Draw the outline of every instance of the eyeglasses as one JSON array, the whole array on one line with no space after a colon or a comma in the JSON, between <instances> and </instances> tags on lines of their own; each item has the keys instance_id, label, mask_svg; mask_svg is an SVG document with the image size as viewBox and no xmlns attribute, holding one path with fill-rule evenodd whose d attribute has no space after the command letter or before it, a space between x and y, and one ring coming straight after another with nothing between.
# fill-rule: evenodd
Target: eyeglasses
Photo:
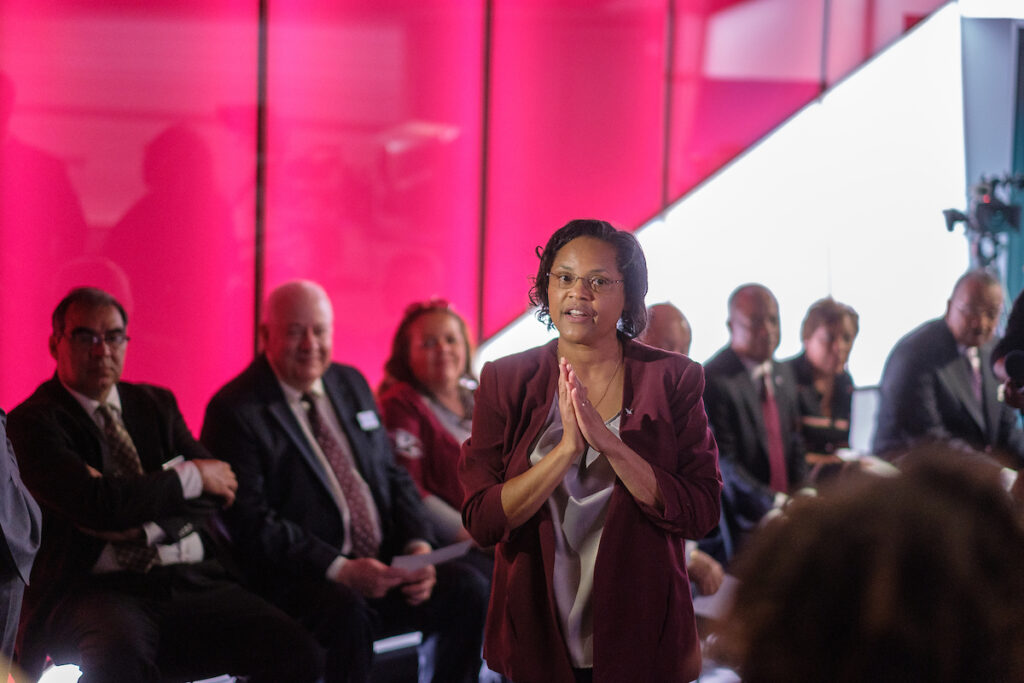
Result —
<instances>
[{"instance_id":1,"label":"eyeglasses","mask_svg":"<svg viewBox=\"0 0 1024 683\"><path fill-rule=\"evenodd\" d=\"M964 316L970 319L977 320L984 318L990 321L997 321L1001 312L1001 308L975 307L968 306L958 303L954 303L954 307Z\"/></svg>"},{"instance_id":2,"label":"eyeglasses","mask_svg":"<svg viewBox=\"0 0 1024 683\"><path fill-rule=\"evenodd\" d=\"M623 279L615 280L599 276L580 276L569 273L547 273L548 277L554 279L560 289L565 290L571 289L575 284L577 280L582 280L585 286L593 293L600 293L610 290L613 286L624 283Z\"/></svg>"},{"instance_id":3,"label":"eyeglasses","mask_svg":"<svg viewBox=\"0 0 1024 683\"><path fill-rule=\"evenodd\" d=\"M112 348L118 348L124 345L131 338L122 330L112 330L101 334L92 330L79 328L74 330L66 335L73 345L82 349L90 349L104 343Z\"/></svg>"}]
</instances>

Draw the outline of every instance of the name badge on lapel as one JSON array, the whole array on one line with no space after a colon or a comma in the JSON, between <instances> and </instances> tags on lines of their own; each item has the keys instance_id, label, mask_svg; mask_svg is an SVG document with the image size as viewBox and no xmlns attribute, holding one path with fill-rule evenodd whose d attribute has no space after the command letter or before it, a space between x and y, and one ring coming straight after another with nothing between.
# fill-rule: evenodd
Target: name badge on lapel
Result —
<instances>
[{"instance_id":1,"label":"name badge on lapel","mask_svg":"<svg viewBox=\"0 0 1024 683\"><path fill-rule=\"evenodd\" d=\"M357 413L356 417L362 430L365 431L370 431L379 428L380 424L376 412L373 410L365 410Z\"/></svg>"}]
</instances>

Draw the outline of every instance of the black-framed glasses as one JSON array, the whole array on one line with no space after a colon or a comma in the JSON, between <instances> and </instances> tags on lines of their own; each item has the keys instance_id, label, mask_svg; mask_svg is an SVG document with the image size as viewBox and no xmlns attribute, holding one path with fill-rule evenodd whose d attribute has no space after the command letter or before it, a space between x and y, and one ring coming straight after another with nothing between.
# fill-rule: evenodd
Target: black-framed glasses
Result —
<instances>
[{"instance_id":1,"label":"black-framed glasses","mask_svg":"<svg viewBox=\"0 0 1024 683\"><path fill-rule=\"evenodd\" d=\"M101 334L93 330L85 328L79 328L72 331L66 335L74 346L84 349L91 349L101 344L105 344L112 348L118 348L124 345L131 338L122 330L111 330Z\"/></svg>"},{"instance_id":2,"label":"black-framed glasses","mask_svg":"<svg viewBox=\"0 0 1024 683\"><path fill-rule=\"evenodd\" d=\"M549 279L554 279L560 289L567 290L573 287L577 280L582 280L585 286L593 293L601 293L609 290L615 286L624 283L623 279L615 280L600 276L580 276L565 272L561 273L547 273Z\"/></svg>"}]
</instances>

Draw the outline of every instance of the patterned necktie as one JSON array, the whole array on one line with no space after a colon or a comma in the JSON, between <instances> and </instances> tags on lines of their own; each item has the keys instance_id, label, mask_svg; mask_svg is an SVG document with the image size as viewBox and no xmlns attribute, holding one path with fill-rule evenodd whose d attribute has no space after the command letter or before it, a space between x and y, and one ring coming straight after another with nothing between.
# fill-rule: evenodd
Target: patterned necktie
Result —
<instances>
[{"instance_id":1,"label":"patterned necktie","mask_svg":"<svg viewBox=\"0 0 1024 683\"><path fill-rule=\"evenodd\" d=\"M788 488L788 481L785 457L785 449L781 432L779 413L771 381L771 371L767 370L761 377L761 392L762 412L767 441L770 477L769 485L772 490L778 492L786 492Z\"/></svg>"},{"instance_id":2,"label":"patterned necktie","mask_svg":"<svg viewBox=\"0 0 1024 683\"><path fill-rule=\"evenodd\" d=\"M102 403L97 409L104 422L104 433L110 452L111 477L135 477L144 474L139 456L130 436L117 417L108 405ZM136 542L126 541L112 542L117 561L126 570L145 574L156 562L157 550L141 541Z\"/></svg>"},{"instance_id":3,"label":"patterned necktie","mask_svg":"<svg viewBox=\"0 0 1024 683\"><path fill-rule=\"evenodd\" d=\"M377 557L380 541L380 534L370 507L372 503L361 484L351 453L339 443L321 418L314 397L309 393L303 394L302 401L306 408L310 426L316 440L333 471L340 487L349 511L353 554L357 557Z\"/></svg>"}]
</instances>

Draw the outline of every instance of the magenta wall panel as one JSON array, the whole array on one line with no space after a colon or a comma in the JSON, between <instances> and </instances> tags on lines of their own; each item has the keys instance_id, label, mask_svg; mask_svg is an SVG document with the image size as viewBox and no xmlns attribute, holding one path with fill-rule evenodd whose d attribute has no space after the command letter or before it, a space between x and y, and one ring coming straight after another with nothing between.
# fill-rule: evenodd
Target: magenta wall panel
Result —
<instances>
[{"instance_id":1,"label":"magenta wall panel","mask_svg":"<svg viewBox=\"0 0 1024 683\"><path fill-rule=\"evenodd\" d=\"M402 312L410 302L436 296L449 299L475 329L477 308L484 38L483 5L459 0L405 0L372 5L359 1L269 3L268 72L266 289L291 278L311 278L327 287L335 306L335 358L358 366L376 385Z\"/></svg>"},{"instance_id":2,"label":"magenta wall panel","mask_svg":"<svg viewBox=\"0 0 1024 683\"><path fill-rule=\"evenodd\" d=\"M664 84L667 2L656 0L610 0L605 2L574 0L500 0L494 3L486 228L484 334L491 335L527 308L527 291L538 264L532 248L543 244L554 230L573 218L588 217L606 219L621 227L636 227L660 209L664 129Z\"/></svg>"},{"instance_id":3,"label":"magenta wall panel","mask_svg":"<svg viewBox=\"0 0 1024 683\"><path fill-rule=\"evenodd\" d=\"M50 315L57 302L73 285L95 284L115 293L129 310L129 341L125 377L171 386L179 397L191 427L197 431L205 399L251 354L253 277L251 243L257 30L258 18L254 2L122 3L77 1L68 3L4 2L0 19L0 67L6 80L10 116L0 119L0 322L0 405L9 410L55 370L47 349Z\"/></svg>"},{"instance_id":4,"label":"magenta wall panel","mask_svg":"<svg viewBox=\"0 0 1024 683\"><path fill-rule=\"evenodd\" d=\"M833 85L896 40L919 20L945 4L949 0L845 0L829 4L830 13L828 23L827 48L827 83Z\"/></svg>"},{"instance_id":5,"label":"magenta wall panel","mask_svg":"<svg viewBox=\"0 0 1024 683\"><path fill-rule=\"evenodd\" d=\"M195 431L209 395L251 359L255 335L254 309L267 290L290 278L313 278L328 288L336 307L335 357L358 366L376 384L401 312L412 301L437 296L449 299L484 336L492 335L527 309L527 291L537 266L534 248L572 217L597 217L634 229L676 200L940 5L940 0L383 0L271 0L226 0L0 0L0 407L11 409L54 371L47 349L50 311L72 285L101 285L122 298L131 316L126 378L165 384L175 391Z\"/></svg>"},{"instance_id":6,"label":"magenta wall panel","mask_svg":"<svg viewBox=\"0 0 1024 683\"><path fill-rule=\"evenodd\" d=\"M681 0L677 2L671 90L672 96L668 191L670 198L678 198L751 145L816 96L820 89L823 4L796 0L721 1Z\"/></svg>"}]
</instances>

